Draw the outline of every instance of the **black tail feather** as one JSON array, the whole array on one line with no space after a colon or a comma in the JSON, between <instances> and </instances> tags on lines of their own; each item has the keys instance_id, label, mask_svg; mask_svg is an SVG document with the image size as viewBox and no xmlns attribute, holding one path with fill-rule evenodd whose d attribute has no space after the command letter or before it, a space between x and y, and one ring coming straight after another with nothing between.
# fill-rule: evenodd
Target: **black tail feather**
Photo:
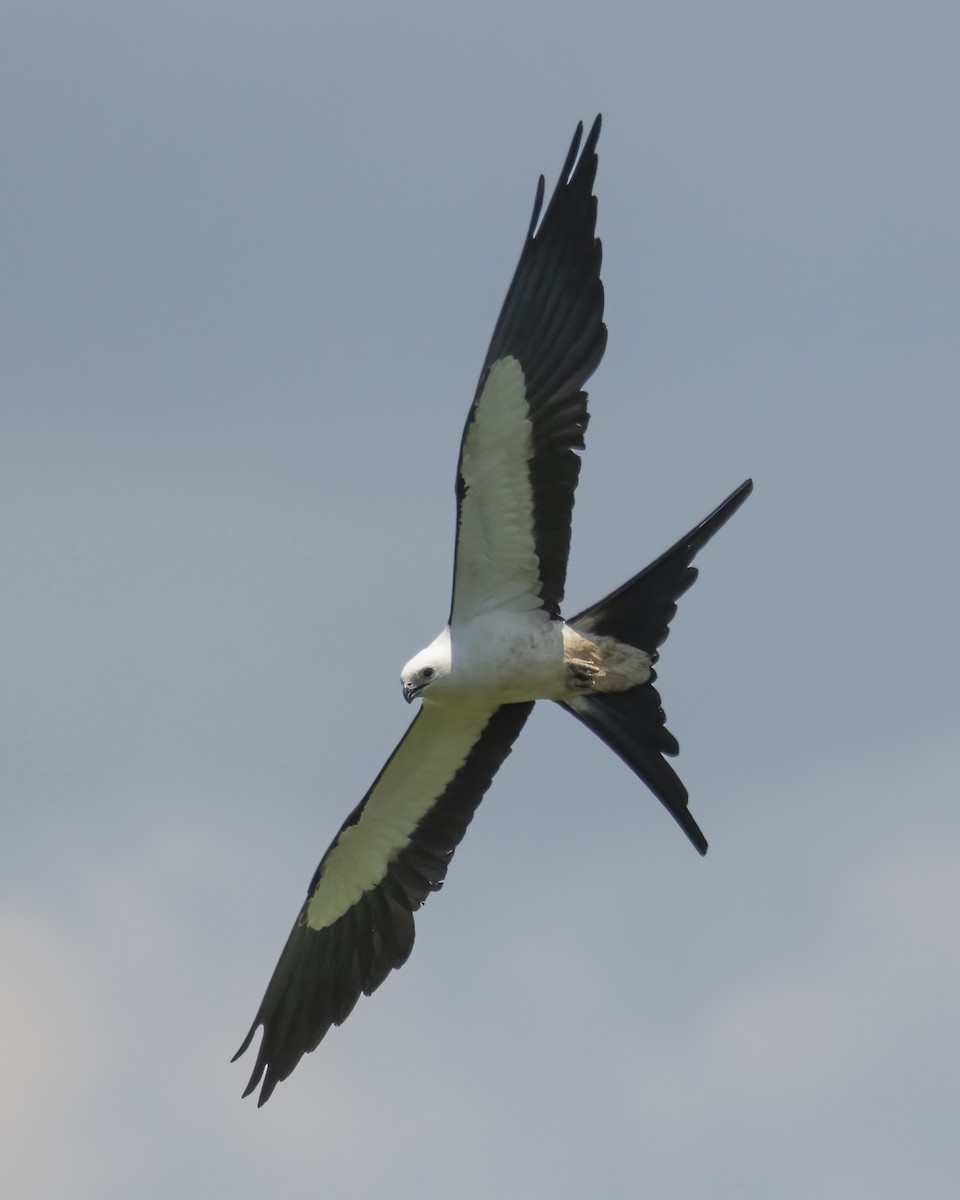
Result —
<instances>
[{"instance_id":1,"label":"black tail feather","mask_svg":"<svg viewBox=\"0 0 960 1200\"><path fill-rule=\"evenodd\" d=\"M704 520L655 561L609 595L569 621L570 625L589 636L608 636L644 650L655 664L659 647L666 638L680 598L696 580L697 570L691 565L697 553L740 507L752 490L752 480L747 480ZM588 693L562 705L602 739L644 782L669 811L701 855L707 852L708 843L688 808L688 791L663 755L675 756L680 750L677 741L667 729L660 697L654 685L655 671L648 681L625 692Z\"/></svg>"},{"instance_id":2,"label":"black tail feather","mask_svg":"<svg viewBox=\"0 0 960 1200\"><path fill-rule=\"evenodd\" d=\"M688 794L684 785L663 755L675 755L679 749L676 739L666 730L659 694L651 681L625 692L587 695L563 706L603 740L644 782L672 815L699 853L706 855L708 842L688 808Z\"/></svg>"},{"instance_id":3,"label":"black tail feather","mask_svg":"<svg viewBox=\"0 0 960 1200\"><path fill-rule=\"evenodd\" d=\"M656 651L668 635L670 622L677 612L677 600L696 581L697 571L691 564L697 553L740 507L752 490L752 480L746 480L710 515L647 567L600 601L569 620L569 624L587 633L608 636L641 648L656 659Z\"/></svg>"}]
</instances>

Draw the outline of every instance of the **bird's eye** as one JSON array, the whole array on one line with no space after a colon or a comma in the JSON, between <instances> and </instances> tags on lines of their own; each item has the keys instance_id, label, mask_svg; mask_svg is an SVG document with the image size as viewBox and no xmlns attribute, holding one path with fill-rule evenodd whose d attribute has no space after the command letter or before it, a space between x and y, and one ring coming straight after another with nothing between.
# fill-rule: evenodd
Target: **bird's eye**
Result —
<instances>
[{"instance_id":1,"label":"bird's eye","mask_svg":"<svg viewBox=\"0 0 960 1200\"><path fill-rule=\"evenodd\" d=\"M432 679L434 675L434 668L430 667L425 667L421 672L421 677L425 680Z\"/></svg>"}]
</instances>

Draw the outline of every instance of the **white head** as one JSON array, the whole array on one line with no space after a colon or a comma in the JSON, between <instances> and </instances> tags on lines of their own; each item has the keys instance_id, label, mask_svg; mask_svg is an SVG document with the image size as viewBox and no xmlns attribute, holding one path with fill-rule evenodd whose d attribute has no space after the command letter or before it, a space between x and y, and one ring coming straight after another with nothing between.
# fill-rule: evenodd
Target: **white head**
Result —
<instances>
[{"instance_id":1,"label":"white head","mask_svg":"<svg viewBox=\"0 0 960 1200\"><path fill-rule=\"evenodd\" d=\"M449 629L447 628L427 647L411 659L402 670L401 677L404 697L409 704L427 688L450 675L452 662Z\"/></svg>"}]
</instances>

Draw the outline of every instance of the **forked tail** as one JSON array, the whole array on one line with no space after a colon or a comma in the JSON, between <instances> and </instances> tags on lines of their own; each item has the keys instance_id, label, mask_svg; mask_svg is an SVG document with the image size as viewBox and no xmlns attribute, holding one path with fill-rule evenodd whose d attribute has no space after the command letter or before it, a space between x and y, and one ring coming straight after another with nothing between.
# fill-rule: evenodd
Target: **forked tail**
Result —
<instances>
[{"instance_id":1,"label":"forked tail","mask_svg":"<svg viewBox=\"0 0 960 1200\"><path fill-rule=\"evenodd\" d=\"M698 573L692 562L698 552L740 507L752 490L752 480L747 480L704 520L655 561L603 599L567 622L589 636L608 636L644 650L654 664L677 609L677 600L693 585ZM627 691L611 693L590 693L561 704L596 734L645 782L682 828L700 854L706 854L708 843L688 808L688 791L663 755L674 756L680 751L676 738L665 728L665 715L654 682L657 674L652 670L648 681Z\"/></svg>"}]
</instances>

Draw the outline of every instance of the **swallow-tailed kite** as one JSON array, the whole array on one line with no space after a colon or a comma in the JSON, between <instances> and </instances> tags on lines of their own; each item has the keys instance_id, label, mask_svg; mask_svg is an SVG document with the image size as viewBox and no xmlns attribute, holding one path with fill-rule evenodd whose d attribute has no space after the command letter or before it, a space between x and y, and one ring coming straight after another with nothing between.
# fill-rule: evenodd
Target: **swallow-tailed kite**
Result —
<instances>
[{"instance_id":1,"label":"swallow-tailed kite","mask_svg":"<svg viewBox=\"0 0 960 1200\"><path fill-rule=\"evenodd\" d=\"M350 814L320 863L238 1058L262 1025L263 1036L245 1097L261 1084L260 1106L332 1027L345 1021L361 994L370 994L409 957L414 941L414 913L444 880L451 858L493 777L504 761L537 700L553 700L597 734L651 789L702 855L708 844L687 806L687 791L664 757L678 754L678 742L667 729L653 670L679 598L695 581L694 556L746 499L753 486L749 480L660 558L600 602L565 622L560 614L570 541L571 517L588 415L584 385L601 360L606 345L600 243L595 235L598 116L578 157L583 125L576 131L555 191L541 219L545 183L541 176L523 250L490 344L462 438L456 484L457 526L452 601L448 624L436 640L407 663L401 676L405 699L422 699L421 709L362 801Z\"/></svg>"}]
</instances>

